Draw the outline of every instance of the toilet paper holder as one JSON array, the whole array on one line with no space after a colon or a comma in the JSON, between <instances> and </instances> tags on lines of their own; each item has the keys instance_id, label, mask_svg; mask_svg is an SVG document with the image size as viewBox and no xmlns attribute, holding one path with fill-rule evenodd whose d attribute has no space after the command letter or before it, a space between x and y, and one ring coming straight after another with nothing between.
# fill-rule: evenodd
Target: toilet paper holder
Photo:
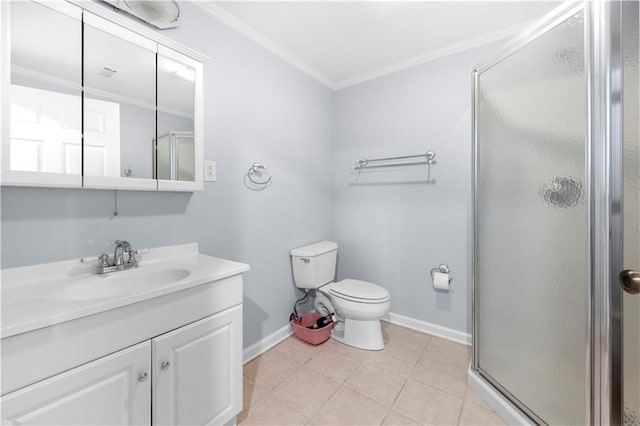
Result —
<instances>
[{"instance_id":1,"label":"toilet paper holder","mask_svg":"<svg viewBox=\"0 0 640 426\"><path fill-rule=\"evenodd\" d=\"M450 274L451 270L449 266L446 264L442 263L437 267L431 269L430 274L433 280L435 272L439 272L447 274ZM453 278L449 277L449 282L451 282Z\"/></svg>"}]
</instances>

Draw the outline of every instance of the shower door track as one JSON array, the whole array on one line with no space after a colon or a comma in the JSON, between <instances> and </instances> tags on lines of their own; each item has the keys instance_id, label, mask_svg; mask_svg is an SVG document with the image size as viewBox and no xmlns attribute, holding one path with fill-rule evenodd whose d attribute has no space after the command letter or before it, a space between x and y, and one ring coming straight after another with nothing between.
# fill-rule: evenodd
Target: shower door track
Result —
<instances>
[{"instance_id":1,"label":"shower door track","mask_svg":"<svg viewBox=\"0 0 640 426\"><path fill-rule=\"evenodd\" d=\"M512 394L490 375L483 370L479 367L474 370L479 374L481 379L488 383L513 405L534 422L540 425L545 425L548 423L545 422L526 406L525 404Z\"/></svg>"}]
</instances>

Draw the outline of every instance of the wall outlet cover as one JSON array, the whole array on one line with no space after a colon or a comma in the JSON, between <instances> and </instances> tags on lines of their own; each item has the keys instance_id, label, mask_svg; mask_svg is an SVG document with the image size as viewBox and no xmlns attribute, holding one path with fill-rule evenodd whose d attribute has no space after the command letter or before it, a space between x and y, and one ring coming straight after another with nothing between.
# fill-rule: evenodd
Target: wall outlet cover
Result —
<instances>
[{"instance_id":1,"label":"wall outlet cover","mask_svg":"<svg viewBox=\"0 0 640 426\"><path fill-rule=\"evenodd\" d=\"M204 180L206 181L210 181L215 182L217 179L217 166L215 161L208 160L204 160Z\"/></svg>"}]
</instances>

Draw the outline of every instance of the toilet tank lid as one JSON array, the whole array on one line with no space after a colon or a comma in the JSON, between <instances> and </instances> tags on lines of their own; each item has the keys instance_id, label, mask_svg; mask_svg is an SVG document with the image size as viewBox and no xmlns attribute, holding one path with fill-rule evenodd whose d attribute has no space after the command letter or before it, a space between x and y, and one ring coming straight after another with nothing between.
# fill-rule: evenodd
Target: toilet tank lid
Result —
<instances>
[{"instance_id":1,"label":"toilet tank lid","mask_svg":"<svg viewBox=\"0 0 640 426\"><path fill-rule=\"evenodd\" d=\"M302 257L311 257L320 255L337 249L337 243L330 241L320 241L315 243L293 249L289 252L291 256Z\"/></svg>"}]
</instances>

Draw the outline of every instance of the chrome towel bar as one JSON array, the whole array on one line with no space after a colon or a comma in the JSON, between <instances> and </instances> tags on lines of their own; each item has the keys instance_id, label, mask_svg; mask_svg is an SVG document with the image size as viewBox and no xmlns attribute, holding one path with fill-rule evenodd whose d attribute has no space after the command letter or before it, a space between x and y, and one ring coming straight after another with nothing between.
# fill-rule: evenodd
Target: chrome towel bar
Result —
<instances>
[{"instance_id":1,"label":"chrome towel bar","mask_svg":"<svg viewBox=\"0 0 640 426\"><path fill-rule=\"evenodd\" d=\"M354 170L358 170L366 168L398 167L399 166L428 165L432 165L436 164L435 158L436 154L432 151L429 151L424 154L392 157L373 159L369 159L363 158L357 161L355 165L351 168ZM412 159L415 158L424 158L424 161L402 162L397 162L400 160ZM378 162L382 162L382 164L369 164L372 163L376 163ZM388 162L390 163L383 163Z\"/></svg>"}]
</instances>

